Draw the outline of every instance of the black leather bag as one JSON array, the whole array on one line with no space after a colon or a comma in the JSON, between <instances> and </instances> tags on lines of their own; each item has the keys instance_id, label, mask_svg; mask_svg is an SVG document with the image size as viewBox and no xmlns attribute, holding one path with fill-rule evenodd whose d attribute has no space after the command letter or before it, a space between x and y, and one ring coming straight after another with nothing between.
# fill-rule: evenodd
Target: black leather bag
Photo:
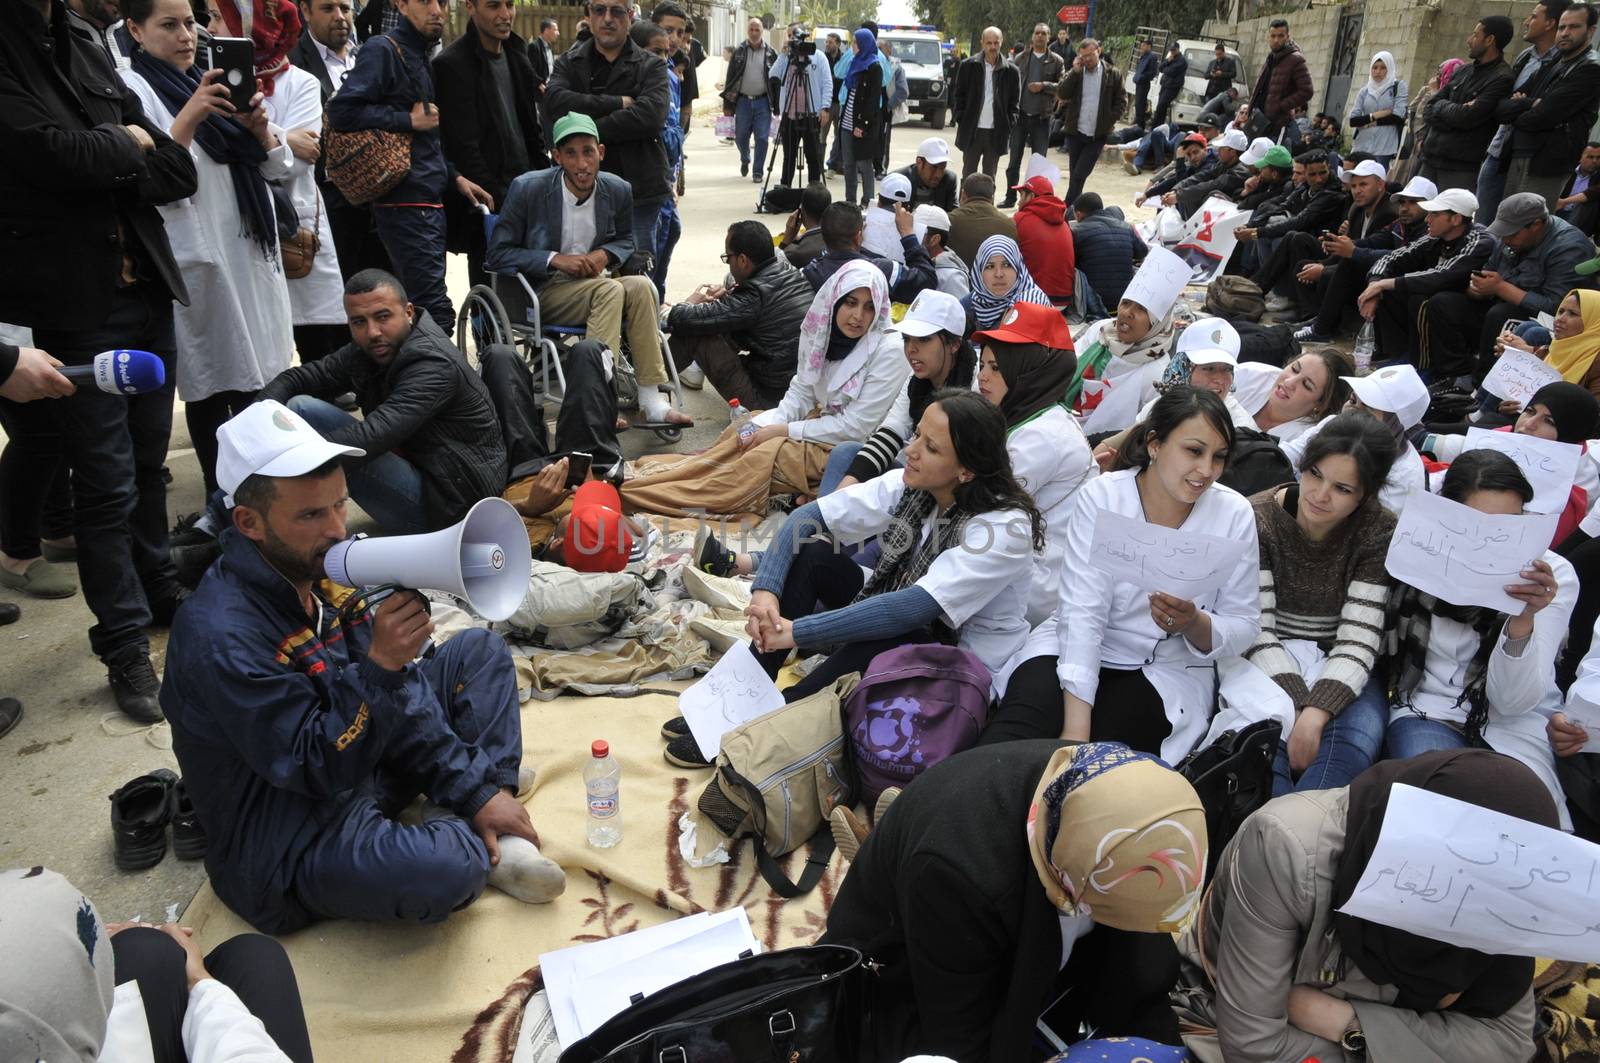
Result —
<instances>
[{"instance_id":1,"label":"black leather bag","mask_svg":"<svg viewBox=\"0 0 1600 1063\"><path fill-rule=\"evenodd\" d=\"M1215 742L1190 754L1176 768L1193 786L1205 809L1209 848L1207 874L1208 882L1224 848L1242 823L1271 797L1273 775L1272 766L1281 736L1281 723L1275 719L1257 722L1242 730L1226 730Z\"/></svg>"},{"instance_id":2,"label":"black leather bag","mask_svg":"<svg viewBox=\"0 0 1600 1063\"><path fill-rule=\"evenodd\" d=\"M747 957L709 970L643 998L561 1053L558 1063L853 1063L860 1057L868 969L859 950L840 945L818 945Z\"/></svg>"}]
</instances>

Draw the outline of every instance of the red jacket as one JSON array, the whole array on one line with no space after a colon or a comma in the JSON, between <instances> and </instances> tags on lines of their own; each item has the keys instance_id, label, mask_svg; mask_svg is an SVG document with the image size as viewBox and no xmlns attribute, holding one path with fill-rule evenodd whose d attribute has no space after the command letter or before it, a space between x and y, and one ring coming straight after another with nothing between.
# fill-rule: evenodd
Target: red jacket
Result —
<instances>
[{"instance_id":1,"label":"red jacket","mask_svg":"<svg viewBox=\"0 0 1600 1063\"><path fill-rule=\"evenodd\" d=\"M1065 301L1073 296L1075 276L1075 254L1071 231L1065 220L1065 205L1057 195L1036 195L1026 205L1016 210L1014 217L1018 242L1027 269L1040 288L1054 300Z\"/></svg>"}]
</instances>

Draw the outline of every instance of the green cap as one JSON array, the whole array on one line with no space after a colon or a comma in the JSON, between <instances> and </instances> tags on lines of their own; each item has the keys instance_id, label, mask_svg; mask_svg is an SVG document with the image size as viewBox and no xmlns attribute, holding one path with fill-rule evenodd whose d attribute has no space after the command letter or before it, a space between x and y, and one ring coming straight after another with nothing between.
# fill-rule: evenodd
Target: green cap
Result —
<instances>
[{"instance_id":1,"label":"green cap","mask_svg":"<svg viewBox=\"0 0 1600 1063\"><path fill-rule=\"evenodd\" d=\"M1577 264L1574 268L1574 272L1581 276L1589 276L1600 272L1600 255Z\"/></svg>"},{"instance_id":2,"label":"green cap","mask_svg":"<svg viewBox=\"0 0 1600 1063\"><path fill-rule=\"evenodd\" d=\"M1273 167L1282 170L1290 169L1293 164L1293 159L1288 149L1280 145L1276 145L1269 149L1257 164L1257 168Z\"/></svg>"},{"instance_id":3,"label":"green cap","mask_svg":"<svg viewBox=\"0 0 1600 1063\"><path fill-rule=\"evenodd\" d=\"M558 146L568 137L578 134L584 134L594 137L598 142L599 136L596 124L589 115L571 111L555 122L553 133L554 143Z\"/></svg>"}]
</instances>

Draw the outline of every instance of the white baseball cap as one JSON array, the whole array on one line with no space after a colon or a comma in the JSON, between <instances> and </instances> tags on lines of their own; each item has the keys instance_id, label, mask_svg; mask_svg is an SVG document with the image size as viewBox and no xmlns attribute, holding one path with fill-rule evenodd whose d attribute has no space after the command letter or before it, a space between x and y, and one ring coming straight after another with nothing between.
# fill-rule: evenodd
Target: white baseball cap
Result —
<instances>
[{"instance_id":1,"label":"white baseball cap","mask_svg":"<svg viewBox=\"0 0 1600 1063\"><path fill-rule=\"evenodd\" d=\"M1338 172L1341 183L1348 183L1357 176L1382 178L1387 180L1387 172L1383 166L1374 160L1364 160L1348 172L1341 167Z\"/></svg>"},{"instance_id":2,"label":"white baseball cap","mask_svg":"<svg viewBox=\"0 0 1600 1063\"><path fill-rule=\"evenodd\" d=\"M914 224L919 230L924 231L931 229L949 233L951 226L951 220L948 213L938 206L931 204L925 204L916 208L914 215Z\"/></svg>"},{"instance_id":3,"label":"white baseball cap","mask_svg":"<svg viewBox=\"0 0 1600 1063\"><path fill-rule=\"evenodd\" d=\"M930 164L948 163L950 156L948 142L943 138L934 136L924 139L919 145L917 151L917 157Z\"/></svg>"},{"instance_id":4,"label":"white baseball cap","mask_svg":"<svg viewBox=\"0 0 1600 1063\"><path fill-rule=\"evenodd\" d=\"M1350 376L1343 377L1359 400L1367 407L1394 414L1405 428L1411 428L1420 422L1431 401L1430 393L1415 368L1409 365L1392 365L1377 370L1364 377Z\"/></svg>"},{"instance_id":5,"label":"white baseball cap","mask_svg":"<svg viewBox=\"0 0 1600 1063\"><path fill-rule=\"evenodd\" d=\"M1478 201L1474 194L1464 189L1450 188L1442 191L1435 197L1420 204L1421 209L1430 212L1453 212L1471 219L1478 209Z\"/></svg>"},{"instance_id":6,"label":"white baseball cap","mask_svg":"<svg viewBox=\"0 0 1600 1063\"><path fill-rule=\"evenodd\" d=\"M903 203L910 201L912 191L910 182L904 174L893 173L884 177L879 187L880 195L884 198Z\"/></svg>"},{"instance_id":7,"label":"white baseball cap","mask_svg":"<svg viewBox=\"0 0 1600 1063\"><path fill-rule=\"evenodd\" d=\"M1231 148L1242 153L1249 149L1250 143L1242 131L1235 129L1226 132L1214 142L1215 146Z\"/></svg>"},{"instance_id":8,"label":"white baseball cap","mask_svg":"<svg viewBox=\"0 0 1600 1063\"><path fill-rule=\"evenodd\" d=\"M293 477L309 473L337 457L364 457L365 450L328 442L302 417L277 401L263 400L253 404L218 428L217 482L225 493L224 505L234 506L233 494L248 476Z\"/></svg>"},{"instance_id":9,"label":"white baseball cap","mask_svg":"<svg viewBox=\"0 0 1600 1063\"><path fill-rule=\"evenodd\" d=\"M1186 355L1193 365L1225 364L1229 366L1236 366L1241 344L1240 337L1235 328L1225 320L1215 317L1204 317L1196 320L1185 328L1179 338L1176 347L1178 352Z\"/></svg>"},{"instance_id":10,"label":"white baseball cap","mask_svg":"<svg viewBox=\"0 0 1600 1063\"><path fill-rule=\"evenodd\" d=\"M1249 143L1240 160L1248 165L1254 166L1263 159L1268 151L1275 146L1275 142L1265 137L1259 137ZM1241 133L1240 140L1244 139Z\"/></svg>"},{"instance_id":11,"label":"white baseball cap","mask_svg":"<svg viewBox=\"0 0 1600 1063\"><path fill-rule=\"evenodd\" d=\"M915 337L925 337L942 330L959 337L966 335L966 313L958 299L950 294L934 289L927 289L917 295L900 322L888 326L888 330Z\"/></svg>"},{"instance_id":12,"label":"white baseball cap","mask_svg":"<svg viewBox=\"0 0 1600 1063\"><path fill-rule=\"evenodd\" d=\"M1434 182L1424 177L1415 176L1398 192L1393 195L1397 198L1413 199L1420 201L1430 201L1439 195L1438 188Z\"/></svg>"}]
</instances>

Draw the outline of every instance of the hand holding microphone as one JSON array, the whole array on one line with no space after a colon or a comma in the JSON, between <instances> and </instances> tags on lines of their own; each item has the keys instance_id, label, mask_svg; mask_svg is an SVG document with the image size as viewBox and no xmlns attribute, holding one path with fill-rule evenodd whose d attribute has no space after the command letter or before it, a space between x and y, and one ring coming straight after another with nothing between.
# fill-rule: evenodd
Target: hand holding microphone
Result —
<instances>
[{"instance_id":1,"label":"hand holding microphone","mask_svg":"<svg viewBox=\"0 0 1600 1063\"><path fill-rule=\"evenodd\" d=\"M0 385L0 396L15 402L28 402L41 399L64 397L75 392L75 385L57 369L62 365L59 361L40 349L22 346L15 367Z\"/></svg>"},{"instance_id":2,"label":"hand holding microphone","mask_svg":"<svg viewBox=\"0 0 1600 1063\"><path fill-rule=\"evenodd\" d=\"M152 353L140 350L117 349L98 353L88 365L60 366L59 372L71 381L91 381L100 390L111 394L132 395L142 394L158 390L165 385L165 369L162 360Z\"/></svg>"}]
</instances>

